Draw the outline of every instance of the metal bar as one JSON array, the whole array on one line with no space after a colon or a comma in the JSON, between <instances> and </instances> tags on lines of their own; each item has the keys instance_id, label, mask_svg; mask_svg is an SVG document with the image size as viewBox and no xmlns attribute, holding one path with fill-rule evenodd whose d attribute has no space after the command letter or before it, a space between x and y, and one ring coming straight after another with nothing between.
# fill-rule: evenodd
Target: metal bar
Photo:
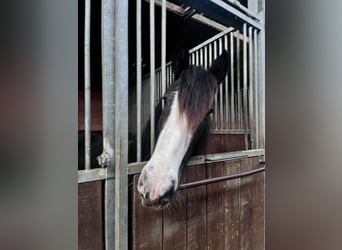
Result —
<instances>
[{"instance_id":1,"label":"metal bar","mask_svg":"<svg viewBox=\"0 0 342 250\"><path fill-rule=\"evenodd\" d=\"M128 179L127 175L128 157L128 75L128 5L128 1L115 1L115 16L114 14L115 32L114 38L115 44L115 70L114 68L115 78L114 84L115 88L115 102L114 111L117 118L115 120L115 200L115 249L125 250L128 249Z\"/></svg>"},{"instance_id":2,"label":"metal bar","mask_svg":"<svg viewBox=\"0 0 342 250\"><path fill-rule=\"evenodd\" d=\"M225 125L226 123L225 129L228 129L230 127L229 120L229 100L228 83L229 69L228 67L224 83L225 85L225 114L226 120ZM228 39L226 34L224 37L224 47L226 51L229 51L228 44ZM228 66L229 68L229 63Z\"/></svg>"},{"instance_id":3,"label":"metal bar","mask_svg":"<svg viewBox=\"0 0 342 250\"><path fill-rule=\"evenodd\" d=\"M210 133L213 134L238 134L243 135L246 131L245 129L223 129L219 130L210 130ZM250 133L251 132L249 128L248 130L247 128L247 133Z\"/></svg>"},{"instance_id":4,"label":"metal bar","mask_svg":"<svg viewBox=\"0 0 342 250\"><path fill-rule=\"evenodd\" d=\"M219 86L220 104L219 102L220 110L220 129L223 129L224 122L223 119L223 83L224 85L223 81ZM219 54L220 56L223 50L222 49L222 38L221 38L217 41L219 41Z\"/></svg>"},{"instance_id":5,"label":"metal bar","mask_svg":"<svg viewBox=\"0 0 342 250\"><path fill-rule=\"evenodd\" d=\"M104 151L102 155L103 160L102 162L106 165L105 198L105 245L106 249L114 249L115 247L114 231L115 219L115 198L114 191L115 193L114 166L114 156L115 140L114 127L115 113L114 108L115 104L114 93L114 76L115 78L114 67L115 50L114 41L114 25L116 25L114 18L114 0L102 0L102 64L103 94L103 149Z\"/></svg>"},{"instance_id":6,"label":"metal bar","mask_svg":"<svg viewBox=\"0 0 342 250\"><path fill-rule=\"evenodd\" d=\"M141 85L142 81L141 62L141 0L137 0L136 5L136 44L137 56L136 60L137 72L137 98L136 102L137 110L137 161L140 162L141 160Z\"/></svg>"},{"instance_id":7,"label":"metal bar","mask_svg":"<svg viewBox=\"0 0 342 250\"><path fill-rule=\"evenodd\" d=\"M230 81L231 85L230 103L230 107L231 113L230 111L231 117L231 127L233 130L236 126L235 121L235 102L234 98L235 92L234 82L235 84L234 77L234 38L232 33L230 33L230 59L231 59L230 63L231 83Z\"/></svg>"},{"instance_id":8,"label":"metal bar","mask_svg":"<svg viewBox=\"0 0 342 250\"><path fill-rule=\"evenodd\" d=\"M162 48L161 55L161 73L162 91L162 95L164 95L166 90L166 0L162 0L162 4L161 29L161 50ZM164 107L164 102L162 102L162 107Z\"/></svg>"},{"instance_id":9,"label":"metal bar","mask_svg":"<svg viewBox=\"0 0 342 250\"><path fill-rule=\"evenodd\" d=\"M258 54L259 66L258 70L259 70L258 74L259 78L259 86L258 90L259 102L259 134L260 141L259 146L264 149L265 143L265 33L264 29L259 30L258 39L258 47L259 45Z\"/></svg>"},{"instance_id":10,"label":"metal bar","mask_svg":"<svg viewBox=\"0 0 342 250\"><path fill-rule=\"evenodd\" d=\"M236 51L237 55L237 112L238 128L239 128L243 127L241 125L242 118L241 120L241 93L240 76L240 62L241 64L240 57L240 42L237 38L236 42L237 41Z\"/></svg>"},{"instance_id":11,"label":"metal bar","mask_svg":"<svg viewBox=\"0 0 342 250\"><path fill-rule=\"evenodd\" d=\"M198 66L199 66L199 55L198 50L194 53L195 55L195 65Z\"/></svg>"},{"instance_id":12,"label":"metal bar","mask_svg":"<svg viewBox=\"0 0 342 250\"><path fill-rule=\"evenodd\" d=\"M247 171L242 173L231 175L224 176L220 177L212 178L204 180L196 181L188 183L182 184L179 187L180 190L192 188L204 185L211 184L223 181L226 181L234 179L241 178L256 174L257 173L265 171L265 167L261 167L259 168Z\"/></svg>"},{"instance_id":13,"label":"metal bar","mask_svg":"<svg viewBox=\"0 0 342 250\"><path fill-rule=\"evenodd\" d=\"M248 109L247 102L248 102L247 89L248 80L247 75L248 71L247 64L247 43L246 39L247 35L247 25L245 22L243 25L243 72L243 124L245 131L247 130ZM248 136L247 132L246 132L244 137L245 145L245 149L248 150Z\"/></svg>"},{"instance_id":14,"label":"metal bar","mask_svg":"<svg viewBox=\"0 0 342 250\"><path fill-rule=\"evenodd\" d=\"M226 29L227 27L216 22L200 14L194 14L191 18L199 22L207 25L218 30L222 31ZM166 5L167 10L176 14L182 16L184 15L186 11L186 7L180 6L175 4L168 1L167 0ZM155 0L155 4L158 6L161 6L162 4L162 0ZM148 0L144 0L148 2L150 1Z\"/></svg>"},{"instance_id":15,"label":"metal bar","mask_svg":"<svg viewBox=\"0 0 342 250\"><path fill-rule=\"evenodd\" d=\"M215 93L214 104L214 113L213 111L214 115L215 125L215 129L218 129L218 105L217 100L218 92ZM214 46L214 51L213 56L214 54L214 61L217 57L217 40L216 40L213 42Z\"/></svg>"},{"instance_id":16,"label":"metal bar","mask_svg":"<svg viewBox=\"0 0 342 250\"><path fill-rule=\"evenodd\" d=\"M255 135L255 115L254 102L255 98L254 85L255 85L254 72L253 48L252 29L254 28L250 27L249 28L248 32L249 31L248 35L250 39L249 46L249 94L248 92L249 100L249 114L250 128L252 132L251 135L251 149L255 148L255 140L256 142Z\"/></svg>"},{"instance_id":17,"label":"metal bar","mask_svg":"<svg viewBox=\"0 0 342 250\"><path fill-rule=\"evenodd\" d=\"M208 45L209 55L208 64L208 68L209 70L212 64L212 43L209 43ZM212 112L210 115L211 120L215 120L213 119L214 117L214 113L216 112Z\"/></svg>"},{"instance_id":18,"label":"metal bar","mask_svg":"<svg viewBox=\"0 0 342 250\"><path fill-rule=\"evenodd\" d=\"M256 136L255 134L256 140L256 148L259 148L259 115L258 108L259 104L258 89L259 82L258 75L258 55L257 36L257 30L255 29L253 33L254 37L253 41L254 45L254 71L255 77L254 75L255 81L254 89L255 95L255 128Z\"/></svg>"},{"instance_id":19,"label":"metal bar","mask_svg":"<svg viewBox=\"0 0 342 250\"><path fill-rule=\"evenodd\" d=\"M78 173L78 183L84 183L93 181L104 180L106 179L106 169L102 168L95 168L97 169L83 170L79 170Z\"/></svg>"},{"instance_id":20,"label":"metal bar","mask_svg":"<svg viewBox=\"0 0 342 250\"><path fill-rule=\"evenodd\" d=\"M185 167L190 166L208 164L219 162L230 161L243 158L256 157L261 156L259 157L263 157L265 153L265 149L255 149L257 150L239 151L213 154L203 155L198 155L190 158L188 162L186 163ZM146 165L147 161L146 162L134 163L130 163L128 166L128 175L137 174L139 174L144 166Z\"/></svg>"},{"instance_id":21,"label":"metal bar","mask_svg":"<svg viewBox=\"0 0 342 250\"><path fill-rule=\"evenodd\" d=\"M193 52L191 55L191 64L194 65L195 65L195 55Z\"/></svg>"},{"instance_id":22,"label":"metal bar","mask_svg":"<svg viewBox=\"0 0 342 250\"><path fill-rule=\"evenodd\" d=\"M203 61L203 49L202 47L199 51L200 55L200 61L199 65L202 66L203 66L204 62Z\"/></svg>"},{"instance_id":23,"label":"metal bar","mask_svg":"<svg viewBox=\"0 0 342 250\"><path fill-rule=\"evenodd\" d=\"M260 21L258 16L254 15L251 17L245 14L239 10L232 6L221 0L209 0L212 2L229 12L233 14L244 21L253 26L259 29L261 29L263 25L263 23L261 23L262 19ZM249 12L248 14L250 14Z\"/></svg>"},{"instance_id":24,"label":"metal bar","mask_svg":"<svg viewBox=\"0 0 342 250\"><path fill-rule=\"evenodd\" d=\"M207 46L205 46L204 48L203 46L204 52L204 67L207 71L208 69L208 59Z\"/></svg>"},{"instance_id":25,"label":"metal bar","mask_svg":"<svg viewBox=\"0 0 342 250\"><path fill-rule=\"evenodd\" d=\"M155 128L155 112L154 107L155 85L155 26L154 11L155 13L154 6L154 0L151 0L150 3L150 56L150 112L151 116L150 129L150 152L152 153L154 149L155 133L154 134Z\"/></svg>"},{"instance_id":26,"label":"metal bar","mask_svg":"<svg viewBox=\"0 0 342 250\"><path fill-rule=\"evenodd\" d=\"M214 41L223 36L226 34L227 34L235 30L235 28L230 27L225 30L226 31L221 32L205 41L204 42L189 50L189 53L192 53L197 50L210 44Z\"/></svg>"},{"instance_id":27,"label":"metal bar","mask_svg":"<svg viewBox=\"0 0 342 250\"><path fill-rule=\"evenodd\" d=\"M91 4L90 0L85 0L85 17L84 40L84 71L85 75L84 90L84 94L85 116L84 124L85 136L85 169L88 170L92 167L90 165L91 163L91 81L90 76L91 78L90 67L90 33L91 29L90 25L91 19Z\"/></svg>"}]
</instances>

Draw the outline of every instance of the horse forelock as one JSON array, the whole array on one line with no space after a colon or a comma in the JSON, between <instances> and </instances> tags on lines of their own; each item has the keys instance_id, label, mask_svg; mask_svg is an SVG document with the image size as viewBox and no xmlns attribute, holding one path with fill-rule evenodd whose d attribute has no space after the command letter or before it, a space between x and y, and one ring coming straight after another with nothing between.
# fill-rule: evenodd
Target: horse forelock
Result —
<instances>
[{"instance_id":1,"label":"horse forelock","mask_svg":"<svg viewBox=\"0 0 342 250\"><path fill-rule=\"evenodd\" d=\"M184 116L187 120L188 128L189 132L194 133L197 128L206 116L211 108L216 91L217 87L217 82L215 77L211 74L200 67L194 66L190 66L187 70L183 71L178 80L178 98L180 115Z\"/></svg>"}]
</instances>

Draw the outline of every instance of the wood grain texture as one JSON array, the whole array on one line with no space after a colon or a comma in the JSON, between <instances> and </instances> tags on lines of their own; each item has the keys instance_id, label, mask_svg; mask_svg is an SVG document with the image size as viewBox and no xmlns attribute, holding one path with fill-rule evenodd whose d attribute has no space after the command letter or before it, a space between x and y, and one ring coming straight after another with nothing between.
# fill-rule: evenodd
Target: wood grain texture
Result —
<instances>
[{"instance_id":1,"label":"wood grain texture","mask_svg":"<svg viewBox=\"0 0 342 250\"><path fill-rule=\"evenodd\" d=\"M182 190L177 193L174 201L167 206L168 207L163 208L163 250L186 250L186 227L187 226L186 219L187 212L186 195L186 190ZM186 181L186 172L184 172L181 178L181 183Z\"/></svg>"},{"instance_id":2,"label":"wood grain texture","mask_svg":"<svg viewBox=\"0 0 342 250\"><path fill-rule=\"evenodd\" d=\"M224 249L224 238L225 240L224 231L224 210L225 186L224 182L220 182L216 183L207 185L207 249L211 249L216 250ZM207 166L207 174L208 178L223 176L224 164L221 162Z\"/></svg>"},{"instance_id":3,"label":"wood grain texture","mask_svg":"<svg viewBox=\"0 0 342 250\"><path fill-rule=\"evenodd\" d=\"M95 182L90 182L86 183L78 184L78 249L83 250L101 250L104 248L103 235L103 219L102 208L103 210L102 201L102 181L97 181Z\"/></svg>"},{"instance_id":4,"label":"wood grain texture","mask_svg":"<svg viewBox=\"0 0 342 250\"><path fill-rule=\"evenodd\" d=\"M133 186L132 186L134 194L132 200L132 214L131 218L132 222L132 235L133 233L132 242L132 249L138 249L155 250L162 249L163 232L162 217L162 210L154 210L150 208L143 207L141 203L140 197L137 191L137 186L139 175L135 175L133 178Z\"/></svg>"},{"instance_id":5,"label":"wood grain texture","mask_svg":"<svg viewBox=\"0 0 342 250\"><path fill-rule=\"evenodd\" d=\"M240 249L254 249L252 244L250 240L253 235L252 232L254 212L253 209L253 201L252 196L253 198L252 183L252 176L248 176L250 177L245 177L241 178L240 183L240 205L239 203L240 211L240 217L239 221L240 229ZM241 172L247 171L253 169L251 158L246 158L242 160L241 168Z\"/></svg>"},{"instance_id":6,"label":"wood grain texture","mask_svg":"<svg viewBox=\"0 0 342 250\"><path fill-rule=\"evenodd\" d=\"M206 216L207 212L206 205L207 197L206 186L201 186L186 190L187 192L187 246L186 244L187 249L195 250L196 249L206 249ZM187 167L187 182L193 182L191 181L201 180L206 178L206 165L199 165Z\"/></svg>"},{"instance_id":7,"label":"wood grain texture","mask_svg":"<svg viewBox=\"0 0 342 250\"><path fill-rule=\"evenodd\" d=\"M264 241L264 173L259 173L251 176L202 186L180 191L179 196L168 208L164 208L162 212L142 207L140 198L136 191L136 186L139 175L134 176L133 187L132 231L133 237L132 249L212 249L216 250L225 249L253 249L260 250L265 248ZM259 167L258 156L231 161L190 166L185 169L181 183L188 182L226 175L236 174Z\"/></svg>"},{"instance_id":8,"label":"wood grain texture","mask_svg":"<svg viewBox=\"0 0 342 250\"><path fill-rule=\"evenodd\" d=\"M224 220L225 242L225 249L229 249L233 250L236 249L240 249L240 239L239 234L240 236L239 225L239 205L240 191L239 187L240 181L239 179L234 179L232 180L226 181L226 185L225 187L226 191L225 195L224 214ZM230 175L239 173L240 171L241 160L237 160L224 163L225 169L225 174Z\"/></svg>"}]
</instances>

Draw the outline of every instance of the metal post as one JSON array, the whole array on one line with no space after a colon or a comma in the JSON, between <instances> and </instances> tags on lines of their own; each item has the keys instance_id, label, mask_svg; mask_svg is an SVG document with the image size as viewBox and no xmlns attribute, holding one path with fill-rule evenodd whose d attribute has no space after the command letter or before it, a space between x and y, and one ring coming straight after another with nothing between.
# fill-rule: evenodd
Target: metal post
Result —
<instances>
[{"instance_id":1,"label":"metal post","mask_svg":"<svg viewBox=\"0 0 342 250\"><path fill-rule=\"evenodd\" d=\"M200 61L199 65L203 67L203 48L201 48L200 50L199 48L200 57Z\"/></svg>"},{"instance_id":2,"label":"metal post","mask_svg":"<svg viewBox=\"0 0 342 250\"><path fill-rule=\"evenodd\" d=\"M199 63L199 52L197 49L194 54L195 54L195 65L197 66L201 65Z\"/></svg>"},{"instance_id":3,"label":"metal post","mask_svg":"<svg viewBox=\"0 0 342 250\"><path fill-rule=\"evenodd\" d=\"M137 162L141 162L141 85L142 81L141 62L141 0L137 0L136 5L136 45L137 55L136 59L137 73L137 104L136 102L137 110Z\"/></svg>"},{"instance_id":4,"label":"metal post","mask_svg":"<svg viewBox=\"0 0 342 250\"><path fill-rule=\"evenodd\" d=\"M233 129L236 127L235 120L235 95L234 97L235 93L234 82L235 84L234 77L234 39L233 32L231 32L230 35L230 56L231 60L230 64L231 68L230 67L231 77L231 94L230 98L231 120L231 124L232 124L231 128Z\"/></svg>"},{"instance_id":5,"label":"metal post","mask_svg":"<svg viewBox=\"0 0 342 250\"><path fill-rule=\"evenodd\" d=\"M249 94L248 92L249 100L249 117L251 133L251 149L255 149L255 140L256 142L255 133L255 104L254 106L255 99L255 95L254 88L255 84L254 71L254 66L253 64L255 63L253 59L253 44L252 27L249 27L249 34L248 32L249 40Z\"/></svg>"},{"instance_id":6,"label":"metal post","mask_svg":"<svg viewBox=\"0 0 342 250\"><path fill-rule=\"evenodd\" d=\"M104 152L101 157L101 161L106 167L105 194L105 241L106 249L128 249L128 215L127 208L128 202L127 173L128 157L127 153L128 141L128 3L125 1L116 1L114 5L114 0L103 0L102 5L102 43L103 85L103 144Z\"/></svg>"},{"instance_id":7,"label":"metal post","mask_svg":"<svg viewBox=\"0 0 342 250\"><path fill-rule=\"evenodd\" d=\"M166 0L162 0L162 7L161 5L162 10L162 14L161 19L162 17L161 24L161 49L162 47L161 56L161 71L162 91L162 95L164 95L166 90ZM164 102L162 102L162 107L164 107Z\"/></svg>"},{"instance_id":8,"label":"metal post","mask_svg":"<svg viewBox=\"0 0 342 250\"><path fill-rule=\"evenodd\" d=\"M115 66L114 70L115 74L115 112L117 119L115 119L115 205L115 249L125 250L128 249L128 177L127 173L128 161L128 1L115 1L115 36L114 34L115 40Z\"/></svg>"},{"instance_id":9,"label":"metal post","mask_svg":"<svg viewBox=\"0 0 342 250\"><path fill-rule=\"evenodd\" d=\"M265 32L263 27L259 32L258 37L258 58L259 62L258 67L259 86L258 90L259 102L259 134L259 144L260 148L264 148L265 144L265 57L264 59L265 53Z\"/></svg>"},{"instance_id":10,"label":"metal post","mask_svg":"<svg viewBox=\"0 0 342 250\"><path fill-rule=\"evenodd\" d=\"M228 81L229 69L227 69L227 72L224 83L225 83L225 111L226 121L226 129L229 129L230 125L229 127L229 98L228 85ZM225 51L229 51L228 44L228 39L226 34L224 37L224 48L227 50Z\"/></svg>"},{"instance_id":11,"label":"metal post","mask_svg":"<svg viewBox=\"0 0 342 250\"><path fill-rule=\"evenodd\" d=\"M219 86L220 103L220 120L219 118L220 122L220 128L223 129L223 123L224 125L223 118L223 84L225 83L221 83ZM222 38L220 38L219 41L219 53L217 54L221 55L222 51Z\"/></svg>"},{"instance_id":12,"label":"metal post","mask_svg":"<svg viewBox=\"0 0 342 250\"><path fill-rule=\"evenodd\" d=\"M85 116L84 126L85 134L85 169L90 171L91 155L91 95L90 62L90 30L91 8L91 4L90 0L85 0L85 18L84 41L84 68L85 72L84 94Z\"/></svg>"},{"instance_id":13,"label":"metal post","mask_svg":"<svg viewBox=\"0 0 342 250\"><path fill-rule=\"evenodd\" d=\"M257 35L257 31L255 28L253 34L254 54L254 74L255 83L254 87L255 97L255 128L256 136L255 134L256 139L256 143L255 144L256 148L259 148L259 108L258 110L259 104L258 88L259 84L258 73L258 48L257 43L258 39Z\"/></svg>"},{"instance_id":14,"label":"metal post","mask_svg":"<svg viewBox=\"0 0 342 250\"><path fill-rule=\"evenodd\" d=\"M218 105L217 100L218 92L215 93L214 104L214 114L215 126L215 130L219 129L218 128ZM215 40L214 43L214 61L217 57L217 40Z\"/></svg>"},{"instance_id":15,"label":"metal post","mask_svg":"<svg viewBox=\"0 0 342 250\"><path fill-rule=\"evenodd\" d=\"M207 50L207 46L205 46L204 48L203 46L204 52L204 67L207 71L208 69L208 59Z\"/></svg>"},{"instance_id":16,"label":"metal post","mask_svg":"<svg viewBox=\"0 0 342 250\"><path fill-rule=\"evenodd\" d=\"M212 43L209 43L209 48L208 46L209 53L208 68L209 69L210 69L212 62ZM210 114L211 120L215 120L213 119L214 117L214 113L217 111L215 111Z\"/></svg>"},{"instance_id":17,"label":"metal post","mask_svg":"<svg viewBox=\"0 0 342 250\"><path fill-rule=\"evenodd\" d=\"M238 124L238 128L241 129L241 108L241 93L240 76L240 62L241 64L240 57L240 42L239 38L236 39L237 43L236 51L237 55L237 114ZM239 34L239 31L237 31L237 38Z\"/></svg>"},{"instance_id":18,"label":"metal post","mask_svg":"<svg viewBox=\"0 0 342 250\"><path fill-rule=\"evenodd\" d=\"M155 31L154 4L154 0L150 0L150 110L151 116L150 131L150 145L151 155L154 149L155 133L155 112L154 107L155 85Z\"/></svg>"},{"instance_id":19,"label":"metal post","mask_svg":"<svg viewBox=\"0 0 342 250\"><path fill-rule=\"evenodd\" d=\"M117 25L114 20L114 0L103 0L102 5L102 67L103 89L103 149L104 151L101 157L102 164L106 166L105 193L105 243L106 249L114 249L115 241L114 237L115 213L115 205L114 207L115 198L114 191L115 191L114 168L114 156L115 140L114 127L115 113L114 108L115 104L114 97L114 54L115 56L114 47L114 25Z\"/></svg>"},{"instance_id":20,"label":"metal post","mask_svg":"<svg viewBox=\"0 0 342 250\"><path fill-rule=\"evenodd\" d=\"M244 135L245 145L245 149L248 150L248 137L247 128L248 111L247 100L248 102L247 93L247 85L248 81L247 76L247 31L247 25L245 22L243 25L243 121Z\"/></svg>"}]
</instances>

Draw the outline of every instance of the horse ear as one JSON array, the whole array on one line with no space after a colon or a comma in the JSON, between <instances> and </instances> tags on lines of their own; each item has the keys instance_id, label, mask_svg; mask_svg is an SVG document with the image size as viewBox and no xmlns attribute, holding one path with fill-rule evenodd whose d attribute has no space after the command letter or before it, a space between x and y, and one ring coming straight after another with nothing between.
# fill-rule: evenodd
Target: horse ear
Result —
<instances>
[{"instance_id":1,"label":"horse ear","mask_svg":"<svg viewBox=\"0 0 342 250\"><path fill-rule=\"evenodd\" d=\"M228 54L226 50L224 50L220 56L214 61L210 68L210 72L216 77L218 85L219 84L224 80L224 79L227 73L228 65Z\"/></svg>"},{"instance_id":2,"label":"horse ear","mask_svg":"<svg viewBox=\"0 0 342 250\"><path fill-rule=\"evenodd\" d=\"M182 71L189 67L189 51L185 43L183 42L176 47L176 48L173 53L172 60L172 68L174 73L175 79L175 80L178 79L178 78Z\"/></svg>"}]
</instances>

